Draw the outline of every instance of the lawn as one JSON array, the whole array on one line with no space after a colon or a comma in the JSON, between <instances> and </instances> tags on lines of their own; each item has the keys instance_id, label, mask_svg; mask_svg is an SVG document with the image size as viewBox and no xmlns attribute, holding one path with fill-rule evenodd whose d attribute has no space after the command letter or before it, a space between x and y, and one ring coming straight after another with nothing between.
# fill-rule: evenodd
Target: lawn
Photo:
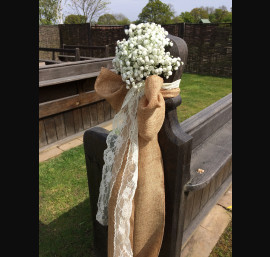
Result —
<instances>
[{"instance_id":1,"label":"lawn","mask_svg":"<svg viewBox=\"0 0 270 257\"><path fill-rule=\"evenodd\" d=\"M39 170L39 257L94 257L92 250L92 238L91 213L88 188L83 146L82 145L65 152L53 159L40 163ZM228 94L232 91L232 79L197 75L191 74L183 74L180 87L181 89L182 103L177 111L179 121L181 122L191 116ZM215 256L230 256L228 255L212 255Z\"/></svg>"}]
</instances>

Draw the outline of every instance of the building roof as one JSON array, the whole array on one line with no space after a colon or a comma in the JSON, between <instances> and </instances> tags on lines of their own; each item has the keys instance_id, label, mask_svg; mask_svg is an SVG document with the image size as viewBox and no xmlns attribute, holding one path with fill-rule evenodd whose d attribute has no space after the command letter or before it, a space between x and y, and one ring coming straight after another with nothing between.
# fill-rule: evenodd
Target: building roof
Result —
<instances>
[{"instance_id":1,"label":"building roof","mask_svg":"<svg viewBox=\"0 0 270 257\"><path fill-rule=\"evenodd\" d=\"M201 18L200 23L212 23L208 20L210 19L202 19Z\"/></svg>"}]
</instances>

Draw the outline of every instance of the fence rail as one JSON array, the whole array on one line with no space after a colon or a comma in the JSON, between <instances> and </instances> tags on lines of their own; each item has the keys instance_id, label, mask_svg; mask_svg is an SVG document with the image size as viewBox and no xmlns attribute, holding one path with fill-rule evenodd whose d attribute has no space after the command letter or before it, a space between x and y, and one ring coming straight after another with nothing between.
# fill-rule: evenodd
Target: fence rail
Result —
<instances>
[{"instance_id":1,"label":"fence rail","mask_svg":"<svg viewBox=\"0 0 270 257\"><path fill-rule=\"evenodd\" d=\"M52 60L55 60L55 52L66 53L71 53L75 54L75 61L79 61L80 59L80 49L78 48L73 49L57 48L47 48L39 47L39 51L43 51L52 52Z\"/></svg>"},{"instance_id":2,"label":"fence rail","mask_svg":"<svg viewBox=\"0 0 270 257\"><path fill-rule=\"evenodd\" d=\"M112 45L92 46L94 45L74 45L63 44L63 48L66 49L70 49L79 48L82 53L83 51L81 50L87 50L89 51L84 51L84 54L86 58L89 57L101 57L99 56L105 57L109 57L110 53L110 46L114 46L114 44ZM96 51L99 50L101 51Z\"/></svg>"}]
</instances>

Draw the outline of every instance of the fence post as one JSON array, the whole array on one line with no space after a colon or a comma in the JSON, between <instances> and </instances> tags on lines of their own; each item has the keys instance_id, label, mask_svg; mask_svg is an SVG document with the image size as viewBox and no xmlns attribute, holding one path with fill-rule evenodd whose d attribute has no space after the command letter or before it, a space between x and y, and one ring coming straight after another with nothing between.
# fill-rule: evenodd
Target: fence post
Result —
<instances>
[{"instance_id":1,"label":"fence post","mask_svg":"<svg viewBox=\"0 0 270 257\"><path fill-rule=\"evenodd\" d=\"M182 38L183 39L184 38L185 30L185 23L179 23L179 25L178 30L179 28L178 33L178 37Z\"/></svg>"},{"instance_id":2,"label":"fence post","mask_svg":"<svg viewBox=\"0 0 270 257\"><path fill-rule=\"evenodd\" d=\"M55 51L52 51L52 60L55 60Z\"/></svg>"},{"instance_id":3,"label":"fence post","mask_svg":"<svg viewBox=\"0 0 270 257\"><path fill-rule=\"evenodd\" d=\"M75 48L75 61L80 61L80 49L79 48Z\"/></svg>"},{"instance_id":4,"label":"fence post","mask_svg":"<svg viewBox=\"0 0 270 257\"><path fill-rule=\"evenodd\" d=\"M105 45L105 57L109 57L109 45Z\"/></svg>"}]
</instances>

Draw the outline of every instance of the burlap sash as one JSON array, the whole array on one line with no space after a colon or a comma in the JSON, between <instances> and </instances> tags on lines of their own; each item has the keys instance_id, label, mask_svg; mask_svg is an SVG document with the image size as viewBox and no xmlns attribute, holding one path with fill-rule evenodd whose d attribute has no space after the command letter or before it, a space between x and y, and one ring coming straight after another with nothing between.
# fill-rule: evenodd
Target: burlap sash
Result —
<instances>
[{"instance_id":1,"label":"burlap sash","mask_svg":"<svg viewBox=\"0 0 270 257\"><path fill-rule=\"evenodd\" d=\"M180 89L164 90L160 90L163 83L163 79L155 74L146 79L144 95L140 100L137 112L138 128L139 157L138 164L138 182L136 192L133 201L133 208L130 223L130 239L133 250L133 257L158 257L162 241L165 222L165 199L163 163L160 148L158 142L158 133L161 128L164 121L165 113L165 103L164 98L174 97L179 94ZM96 93L107 100L117 112L120 110L127 91L125 84L120 76L103 67L96 81L95 86ZM108 257L114 257L114 211L123 172L123 168L121 168L116 179L109 202L108 211ZM125 157L121 167L124 167L126 159Z\"/></svg>"}]
</instances>

